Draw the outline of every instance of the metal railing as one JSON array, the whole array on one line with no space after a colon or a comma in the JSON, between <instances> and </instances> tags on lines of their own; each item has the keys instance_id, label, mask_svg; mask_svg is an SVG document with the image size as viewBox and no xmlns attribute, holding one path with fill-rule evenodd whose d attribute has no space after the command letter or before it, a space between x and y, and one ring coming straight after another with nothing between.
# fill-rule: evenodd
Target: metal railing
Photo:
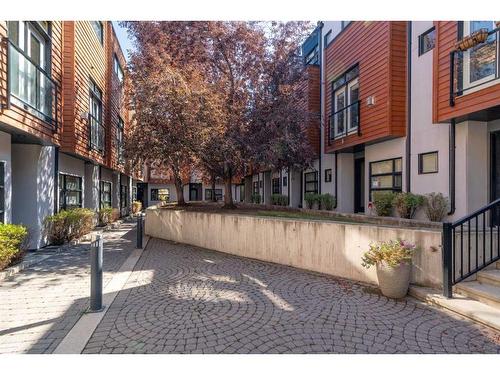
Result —
<instances>
[{"instance_id":1,"label":"metal railing","mask_svg":"<svg viewBox=\"0 0 500 375\"><path fill-rule=\"evenodd\" d=\"M450 52L450 90L449 97L450 106L454 106L456 98L466 93L497 80L500 78L499 69L500 43L499 44L500 34L500 27L489 31L486 41L471 48L465 51L454 50ZM473 68L483 65L483 71L478 70L474 71ZM473 59L470 58L473 53Z\"/></svg>"},{"instance_id":2,"label":"metal railing","mask_svg":"<svg viewBox=\"0 0 500 375\"><path fill-rule=\"evenodd\" d=\"M8 105L13 104L26 110L36 117L42 120L52 126L54 131L57 129L58 107L58 93L57 84L51 77L49 73L42 68L23 51L8 39L5 40L8 46Z\"/></svg>"},{"instance_id":3,"label":"metal railing","mask_svg":"<svg viewBox=\"0 0 500 375\"><path fill-rule=\"evenodd\" d=\"M486 206L452 223L443 223L442 249L443 263L443 295L451 299L453 285L473 275L484 268L500 259L500 200L499 198Z\"/></svg>"},{"instance_id":4,"label":"metal railing","mask_svg":"<svg viewBox=\"0 0 500 375\"><path fill-rule=\"evenodd\" d=\"M359 136L361 135L360 118L360 99L343 108L337 111L330 115L329 122L329 136L330 140L333 140L341 138L351 134L356 134Z\"/></svg>"}]
</instances>

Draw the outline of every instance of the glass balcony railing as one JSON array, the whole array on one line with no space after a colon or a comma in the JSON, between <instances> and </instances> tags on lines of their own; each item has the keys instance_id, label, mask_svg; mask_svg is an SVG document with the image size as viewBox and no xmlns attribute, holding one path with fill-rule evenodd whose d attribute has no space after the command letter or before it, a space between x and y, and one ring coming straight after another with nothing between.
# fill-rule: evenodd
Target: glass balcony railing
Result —
<instances>
[{"instance_id":1,"label":"glass balcony railing","mask_svg":"<svg viewBox=\"0 0 500 375\"><path fill-rule=\"evenodd\" d=\"M23 108L27 111L49 124L55 128L57 127L57 86L48 73L36 64L20 49L8 40L8 80L9 102Z\"/></svg>"},{"instance_id":2,"label":"glass balcony railing","mask_svg":"<svg viewBox=\"0 0 500 375\"><path fill-rule=\"evenodd\" d=\"M500 27L487 32L487 38L483 42L464 50L455 50L450 53L450 106L454 106L456 98L466 94L486 87L496 82L500 82L499 68L500 45L499 41Z\"/></svg>"}]
</instances>

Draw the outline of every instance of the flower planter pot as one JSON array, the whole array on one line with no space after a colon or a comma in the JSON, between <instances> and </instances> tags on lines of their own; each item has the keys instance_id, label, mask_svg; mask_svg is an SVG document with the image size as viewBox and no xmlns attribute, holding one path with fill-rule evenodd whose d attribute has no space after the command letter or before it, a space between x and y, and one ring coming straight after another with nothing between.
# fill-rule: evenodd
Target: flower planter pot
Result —
<instances>
[{"instance_id":1,"label":"flower planter pot","mask_svg":"<svg viewBox=\"0 0 500 375\"><path fill-rule=\"evenodd\" d=\"M391 267L384 262L376 264L377 276L380 288L383 295L390 298L403 298L407 293L409 285L410 279L411 264L403 263L396 267Z\"/></svg>"}]
</instances>

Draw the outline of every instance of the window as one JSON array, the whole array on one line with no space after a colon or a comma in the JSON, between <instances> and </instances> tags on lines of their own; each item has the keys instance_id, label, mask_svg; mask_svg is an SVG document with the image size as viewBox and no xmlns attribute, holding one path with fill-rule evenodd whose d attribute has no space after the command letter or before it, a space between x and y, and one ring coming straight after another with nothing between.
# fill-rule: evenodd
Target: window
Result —
<instances>
[{"instance_id":1,"label":"window","mask_svg":"<svg viewBox=\"0 0 500 375\"><path fill-rule=\"evenodd\" d=\"M155 188L156 189L151 189L151 201L169 201L169 189L167 188L163 188L159 189Z\"/></svg>"},{"instance_id":2,"label":"window","mask_svg":"<svg viewBox=\"0 0 500 375\"><path fill-rule=\"evenodd\" d=\"M345 73L332 82L332 116L330 120L330 137L336 138L345 136L357 130L359 126L359 85L358 81L359 69L357 65Z\"/></svg>"},{"instance_id":3,"label":"window","mask_svg":"<svg viewBox=\"0 0 500 375\"><path fill-rule=\"evenodd\" d=\"M212 200L212 189L206 189L205 192L205 200L210 201ZM215 189L215 197L217 201L222 200L222 189Z\"/></svg>"},{"instance_id":4,"label":"window","mask_svg":"<svg viewBox=\"0 0 500 375\"><path fill-rule=\"evenodd\" d=\"M99 21L91 21L92 26L100 43L103 44L103 23Z\"/></svg>"},{"instance_id":5,"label":"window","mask_svg":"<svg viewBox=\"0 0 500 375\"><path fill-rule=\"evenodd\" d=\"M124 82L123 81L124 74L122 69L118 58L116 54L114 54L114 72L117 76L120 83Z\"/></svg>"},{"instance_id":6,"label":"window","mask_svg":"<svg viewBox=\"0 0 500 375\"><path fill-rule=\"evenodd\" d=\"M288 176L284 176L283 179L283 187L287 187L288 180Z\"/></svg>"},{"instance_id":7,"label":"window","mask_svg":"<svg viewBox=\"0 0 500 375\"><path fill-rule=\"evenodd\" d=\"M263 180L260 180L259 183L259 187L262 188L263 188Z\"/></svg>"},{"instance_id":8,"label":"window","mask_svg":"<svg viewBox=\"0 0 500 375\"><path fill-rule=\"evenodd\" d=\"M133 201L137 201L137 186L133 186L132 189L132 197Z\"/></svg>"},{"instance_id":9,"label":"window","mask_svg":"<svg viewBox=\"0 0 500 375\"><path fill-rule=\"evenodd\" d=\"M438 171L438 152L437 151L433 152L419 154L418 158L418 162L419 174L437 173Z\"/></svg>"},{"instance_id":10,"label":"window","mask_svg":"<svg viewBox=\"0 0 500 375\"><path fill-rule=\"evenodd\" d=\"M90 148L102 152L104 149L104 127L102 123L102 92L95 83L94 81L90 80L89 85L89 112L90 134Z\"/></svg>"},{"instance_id":11,"label":"window","mask_svg":"<svg viewBox=\"0 0 500 375\"><path fill-rule=\"evenodd\" d=\"M332 169L325 169L325 182L331 182L332 180Z\"/></svg>"},{"instance_id":12,"label":"window","mask_svg":"<svg viewBox=\"0 0 500 375\"><path fill-rule=\"evenodd\" d=\"M280 194L280 179L278 178L273 178L272 181L272 194Z\"/></svg>"},{"instance_id":13,"label":"window","mask_svg":"<svg viewBox=\"0 0 500 375\"><path fill-rule=\"evenodd\" d=\"M319 64L319 50L317 45L313 50L312 49L306 57L305 55L304 61L305 65L315 65Z\"/></svg>"},{"instance_id":14,"label":"window","mask_svg":"<svg viewBox=\"0 0 500 375\"><path fill-rule=\"evenodd\" d=\"M433 49L435 45L435 29L433 26L432 28L428 30L419 36L418 40L419 56Z\"/></svg>"},{"instance_id":15,"label":"window","mask_svg":"<svg viewBox=\"0 0 500 375\"><path fill-rule=\"evenodd\" d=\"M483 83L495 78L497 71L497 37L498 33L489 36L486 41L463 52L463 77L458 77L463 80L462 85L464 89ZM493 21L469 21L463 23L463 37L481 29L494 30L495 26Z\"/></svg>"},{"instance_id":16,"label":"window","mask_svg":"<svg viewBox=\"0 0 500 375\"><path fill-rule=\"evenodd\" d=\"M82 207L82 178L78 176L74 176L66 174L59 174L59 210L68 210L73 208Z\"/></svg>"},{"instance_id":17,"label":"window","mask_svg":"<svg viewBox=\"0 0 500 375\"><path fill-rule=\"evenodd\" d=\"M100 181L100 208L104 208L111 207L112 203L112 188L111 190L112 185L111 182L104 181Z\"/></svg>"},{"instance_id":18,"label":"window","mask_svg":"<svg viewBox=\"0 0 500 375\"><path fill-rule=\"evenodd\" d=\"M117 137L116 141L117 147L118 159L118 163L121 164L124 162L124 122L122 118L118 116Z\"/></svg>"},{"instance_id":19,"label":"window","mask_svg":"<svg viewBox=\"0 0 500 375\"><path fill-rule=\"evenodd\" d=\"M259 194L259 185L258 181L254 181L253 184L253 194Z\"/></svg>"},{"instance_id":20,"label":"window","mask_svg":"<svg viewBox=\"0 0 500 375\"><path fill-rule=\"evenodd\" d=\"M317 193L318 191L318 173L319 172L315 171L313 172L309 172L304 174L305 180L305 193Z\"/></svg>"},{"instance_id":21,"label":"window","mask_svg":"<svg viewBox=\"0 0 500 375\"><path fill-rule=\"evenodd\" d=\"M374 200L372 196L373 191L390 191L397 192L402 190L402 158L396 158L394 159L389 159L370 163L370 200Z\"/></svg>"},{"instance_id":22,"label":"window","mask_svg":"<svg viewBox=\"0 0 500 375\"><path fill-rule=\"evenodd\" d=\"M4 162L0 162L0 223L5 223L5 164Z\"/></svg>"},{"instance_id":23,"label":"window","mask_svg":"<svg viewBox=\"0 0 500 375\"><path fill-rule=\"evenodd\" d=\"M55 92L55 83L51 80L50 69L51 52L50 43L50 22L36 22L8 21L8 34L9 38L8 55L9 91L12 103L23 108L43 120L50 123L54 122L53 103Z\"/></svg>"}]
</instances>

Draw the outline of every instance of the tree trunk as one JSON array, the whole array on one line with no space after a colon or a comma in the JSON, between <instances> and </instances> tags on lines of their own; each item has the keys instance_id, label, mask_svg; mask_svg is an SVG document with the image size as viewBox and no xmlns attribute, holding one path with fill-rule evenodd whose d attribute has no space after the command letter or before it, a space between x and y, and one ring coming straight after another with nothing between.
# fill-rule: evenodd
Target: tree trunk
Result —
<instances>
[{"instance_id":1,"label":"tree trunk","mask_svg":"<svg viewBox=\"0 0 500 375\"><path fill-rule=\"evenodd\" d=\"M224 200L224 204L223 208L233 209L237 208L233 202L232 195L232 174L231 169L232 168L228 167L225 174L224 179L225 191Z\"/></svg>"},{"instance_id":2,"label":"tree trunk","mask_svg":"<svg viewBox=\"0 0 500 375\"><path fill-rule=\"evenodd\" d=\"M212 175L212 182L211 180L212 186L212 202L216 202L217 200L215 193L216 183L216 179L215 175Z\"/></svg>"},{"instance_id":3,"label":"tree trunk","mask_svg":"<svg viewBox=\"0 0 500 375\"><path fill-rule=\"evenodd\" d=\"M173 170L175 189L176 187L177 199L177 204L182 206L186 204L184 197L182 180L178 172L179 171Z\"/></svg>"}]
</instances>

